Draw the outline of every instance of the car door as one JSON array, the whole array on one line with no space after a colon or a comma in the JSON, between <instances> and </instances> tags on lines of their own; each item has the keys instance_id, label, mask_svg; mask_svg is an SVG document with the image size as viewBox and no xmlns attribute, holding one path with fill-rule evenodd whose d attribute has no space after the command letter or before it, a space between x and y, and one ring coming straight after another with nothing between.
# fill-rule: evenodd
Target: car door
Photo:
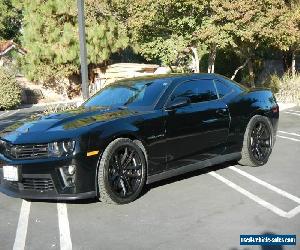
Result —
<instances>
[{"instance_id":1,"label":"car door","mask_svg":"<svg viewBox=\"0 0 300 250\"><path fill-rule=\"evenodd\" d=\"M230 117L227 105L218 97L214 81L211 79L197 79L185 81L181 83L175 88L168 101L166 106L180 98L187 98L191 101L188 105L169 110L166 108L167 115L166 120L166 153L167 169L175 168L194 163L198 161L211 158L223 152L225 148L225 143L228 137Z\"/></svg>"}]
</instances>

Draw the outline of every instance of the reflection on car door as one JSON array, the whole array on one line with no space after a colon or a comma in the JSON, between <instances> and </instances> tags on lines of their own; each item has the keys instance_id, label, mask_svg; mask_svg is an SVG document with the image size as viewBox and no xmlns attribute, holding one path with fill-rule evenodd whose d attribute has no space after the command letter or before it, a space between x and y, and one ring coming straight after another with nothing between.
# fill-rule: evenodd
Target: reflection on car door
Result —
<instances>
[{"instance_id":1,"label":"reflection on car door","mask_svg":"<svg viewBox=\"0 0 300 250\"><path fill-rule=\"evenodd\" d=\"M179 97L189 97L191 104L174 110L169 111L166 119L167 157L167 169L170 169L194 163L200 160L211 158L225 150L225 143L228 137L230 118L229 112L227 106L218 96L213 80L208 79L202 80L190 80L182 83L177 86L170 98L171 101Z\"/></svg>"}]
</instances>

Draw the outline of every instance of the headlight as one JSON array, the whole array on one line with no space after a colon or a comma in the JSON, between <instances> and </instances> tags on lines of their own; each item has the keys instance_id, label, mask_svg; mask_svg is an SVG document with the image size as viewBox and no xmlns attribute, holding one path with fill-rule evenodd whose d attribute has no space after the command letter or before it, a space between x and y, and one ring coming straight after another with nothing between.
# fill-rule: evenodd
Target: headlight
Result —
<instances>
[{"instance_id":1,"label":"headlight","mask_svg":"<svg viewBox=\"0 0 300 250\"><path fill-rule=\"evenodd\" d=\"M49 156L52 156L57 157L69 155L73 153L75 149L75 141L73 140L68 140L70 141L55 142L49 143L48 146L48 150Z\"/></svg>"},{"instance_id":2,"label":"headlight","mask_svg":"<svg viewBox=\"0 0 300 250\"><path fill-rule=\"evenodd\" d=\"M0 139L0 153L3 153L6 149L6 142L4 140Z\"/></svg>"}]
</instances>

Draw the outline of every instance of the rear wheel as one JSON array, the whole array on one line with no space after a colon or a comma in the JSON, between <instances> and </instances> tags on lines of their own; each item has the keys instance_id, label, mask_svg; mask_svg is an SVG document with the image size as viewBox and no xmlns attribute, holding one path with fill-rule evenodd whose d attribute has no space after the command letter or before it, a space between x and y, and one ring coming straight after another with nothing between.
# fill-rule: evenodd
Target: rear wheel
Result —
<instances>
[{"instance_id":1,"label":"rear wheel","mask_svg":"<svg viewBox=\"0 0 300 250\"><path fill-rule=\"evenodd\" d=\"M136 143L129 139L125 138L118 138L109 144L102 155L98 169L98 176L99 198L104 203L125 204L131 202L137 198L141 192L145 182L146 176L146 161L142 150Z\"/></svg>"},{"instance_id":2,"label":"rear wheel","mask_svg":"<svg viewBox=\"0 0 300 250\"><path fill-rule=\"evenodd\" d=\"M273 129L271 124L268 118L260 115L255 115L250 121L248 125L244 136L243 147L241 153L241 158L239 162L241 165L256 166L260 166L266 164L272 151L273 143Z\"/></svg>"}]
</instances>

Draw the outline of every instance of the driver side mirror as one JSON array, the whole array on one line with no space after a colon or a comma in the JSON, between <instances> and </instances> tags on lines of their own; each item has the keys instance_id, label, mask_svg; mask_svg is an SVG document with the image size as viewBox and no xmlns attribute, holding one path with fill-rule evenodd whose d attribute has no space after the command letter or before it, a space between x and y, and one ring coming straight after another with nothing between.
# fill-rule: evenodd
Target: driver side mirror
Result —
<instances>
[{"instance_id":1,"label":"driver side mirror","mask_svg":"<svg viewBox=\"0 0 300 250\"><path fill-rule=\"evenodd\" d=\"M186 97L178 97L174 99L175 100L170 101L166 107L166 110L172 110L183 107L187 106L191 103L190 98Z\"/></svg>"}]
</instances>

